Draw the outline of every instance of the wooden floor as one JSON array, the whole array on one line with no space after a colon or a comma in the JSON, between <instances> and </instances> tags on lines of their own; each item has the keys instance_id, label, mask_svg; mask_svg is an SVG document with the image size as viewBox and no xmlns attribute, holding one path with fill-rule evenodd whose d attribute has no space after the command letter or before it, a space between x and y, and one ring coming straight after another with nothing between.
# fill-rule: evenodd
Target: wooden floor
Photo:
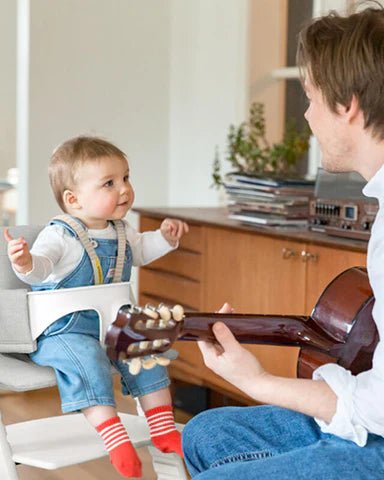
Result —
<instances>
[{"instance_id":1,"label":"wooden floor","mask_svg":"<svg viewBox=\"0 0 384 480\"><path fill-rule=\"evenodd\" d=\"M0 410L5 424L61 414L59 397L57 388L50 388L23 393L0 392ZM71 467L68 467L53 471L43 470L32 467L23 466L21 465L17 467L20 480L121 480L122 478L115 470L110 463L108 457L103 458ZM137 450L143 465L143 480L155 480L156 478L151 462L151 458L146 448L142 448ZM122 412L136 414L135 403L131 398L122 396L116 382L115 395L118 410ZM184 421L181 413L175 418L180 422Z\"/></svg>"}]
</instances>

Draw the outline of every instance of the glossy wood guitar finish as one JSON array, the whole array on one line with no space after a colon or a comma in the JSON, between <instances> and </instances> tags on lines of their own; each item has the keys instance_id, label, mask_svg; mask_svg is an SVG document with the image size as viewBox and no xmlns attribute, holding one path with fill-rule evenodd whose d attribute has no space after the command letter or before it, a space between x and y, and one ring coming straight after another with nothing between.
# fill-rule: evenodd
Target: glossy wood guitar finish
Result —
<instances>
[{"instance_id":1,"label":"glossy wood guitar finish","mask_svg":"<svg viewBox=\"0 0 384 480\"><path fill-rule=\"evenodd\" d=\"M310 378L314 369L325 363L335 362L357 374L371 368L373 353L378 341L378 333L372 317L374 298L370 287L366 270L357 266L343 272L330 283L321 295L310 316L289 316L242 314L187 313L181 322L170 321L164 326L155 321L148 321L148 317L142 313L132 313L129 306L122 307L106 335L107 353L112 360L119 359L123 360L140 356L165 352L177 340L185 340L194 341L200 339L214 340L211 328L216 321L222 321L228 326L239 342L249 344L262 344L296 346L300 347L297 375L303 378Z\"/></svg>"}]
</instances>

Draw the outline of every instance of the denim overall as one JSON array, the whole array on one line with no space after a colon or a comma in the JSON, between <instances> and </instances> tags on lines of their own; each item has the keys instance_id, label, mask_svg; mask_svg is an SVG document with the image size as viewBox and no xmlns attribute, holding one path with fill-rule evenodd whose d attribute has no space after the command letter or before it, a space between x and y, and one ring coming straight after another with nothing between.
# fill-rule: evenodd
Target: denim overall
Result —
<instances>
[{"instance_id":1,"label":"denim overall","mask_svg":"<svg viewBox=\"0 0 384 480\"><path fill-rule=\"evenodd\" d=\"M111 363L119 371L121 378L122 393L126 395L130 394L134 397L142 396L166 387L170 384L166 368L158 365L150 370L143 370L137 375L129 374L128 365L118 361L111 362L99 342L99 320L98 315L93 309L66 315L49 326L37 340L37 350L30 354L30 358L37 364L54 368L61 399L63 413L78 411L91 406L100 405L115 406L111 369ZM33 285L32 289L36 291L91 285L95 284L93 268L89 257L85 250L80 262L69 275L58 283ZM104 283L112 282L117 253L117 239L91 239L102 268ZM122 277L122 281L129 281L132 267L132 251L127 241ZM52 220L51 224L60 224L78 239L76 232L68 225L61 221Z\"/></svg>"}]
</instances>

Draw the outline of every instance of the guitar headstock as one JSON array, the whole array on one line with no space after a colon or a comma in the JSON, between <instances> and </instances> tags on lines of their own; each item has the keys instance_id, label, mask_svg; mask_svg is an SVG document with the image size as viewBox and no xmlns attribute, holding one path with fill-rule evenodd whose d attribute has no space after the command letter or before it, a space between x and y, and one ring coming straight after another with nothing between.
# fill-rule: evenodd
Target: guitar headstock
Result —
<instances>
[{"instance_id":1,"label":"guitar headstock","mask_svg":"<svg viewBox=\"0 0 384 480\"><path fill-rule=\"evenodd\" d=\"M170 308L163 304L156 307L148 304L144 307L126 305L121 307L114 322L110 326L106 334L105 343L107 347L107 354L111 360L118 360L129 363L130 372L134 374L139 372L141 367L150 369L157 364L164 365L169 363L168 359L159 355L170 349L172 345L179 335L184 315L184 309L179 305ZM149 356L149 358L142 359L140 358Z\"/></svg>"}]
</instances>

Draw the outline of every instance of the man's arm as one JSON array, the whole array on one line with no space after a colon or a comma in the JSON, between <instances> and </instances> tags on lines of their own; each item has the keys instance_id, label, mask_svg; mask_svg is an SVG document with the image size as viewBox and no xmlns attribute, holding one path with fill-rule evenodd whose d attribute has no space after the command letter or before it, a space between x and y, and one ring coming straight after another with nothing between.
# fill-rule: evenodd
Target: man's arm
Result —
<instances>
[{"instance_id":1,"label":"man's arm","mask_svg":"<svg viewBox=\"0 0 384 480\"><path fill-rule=\"evenodd\" d=\"M322 420L329 423L336 412L337 398L334 392L325 381L317 381L305 379L297 379L278 377L267 373L254 355L240 345L231 332L223 323L217 322L212 329L219 345L202 341L198 342L206 365L223 378L257 401L294 410Z\"/></svg>"}]
</instances>

